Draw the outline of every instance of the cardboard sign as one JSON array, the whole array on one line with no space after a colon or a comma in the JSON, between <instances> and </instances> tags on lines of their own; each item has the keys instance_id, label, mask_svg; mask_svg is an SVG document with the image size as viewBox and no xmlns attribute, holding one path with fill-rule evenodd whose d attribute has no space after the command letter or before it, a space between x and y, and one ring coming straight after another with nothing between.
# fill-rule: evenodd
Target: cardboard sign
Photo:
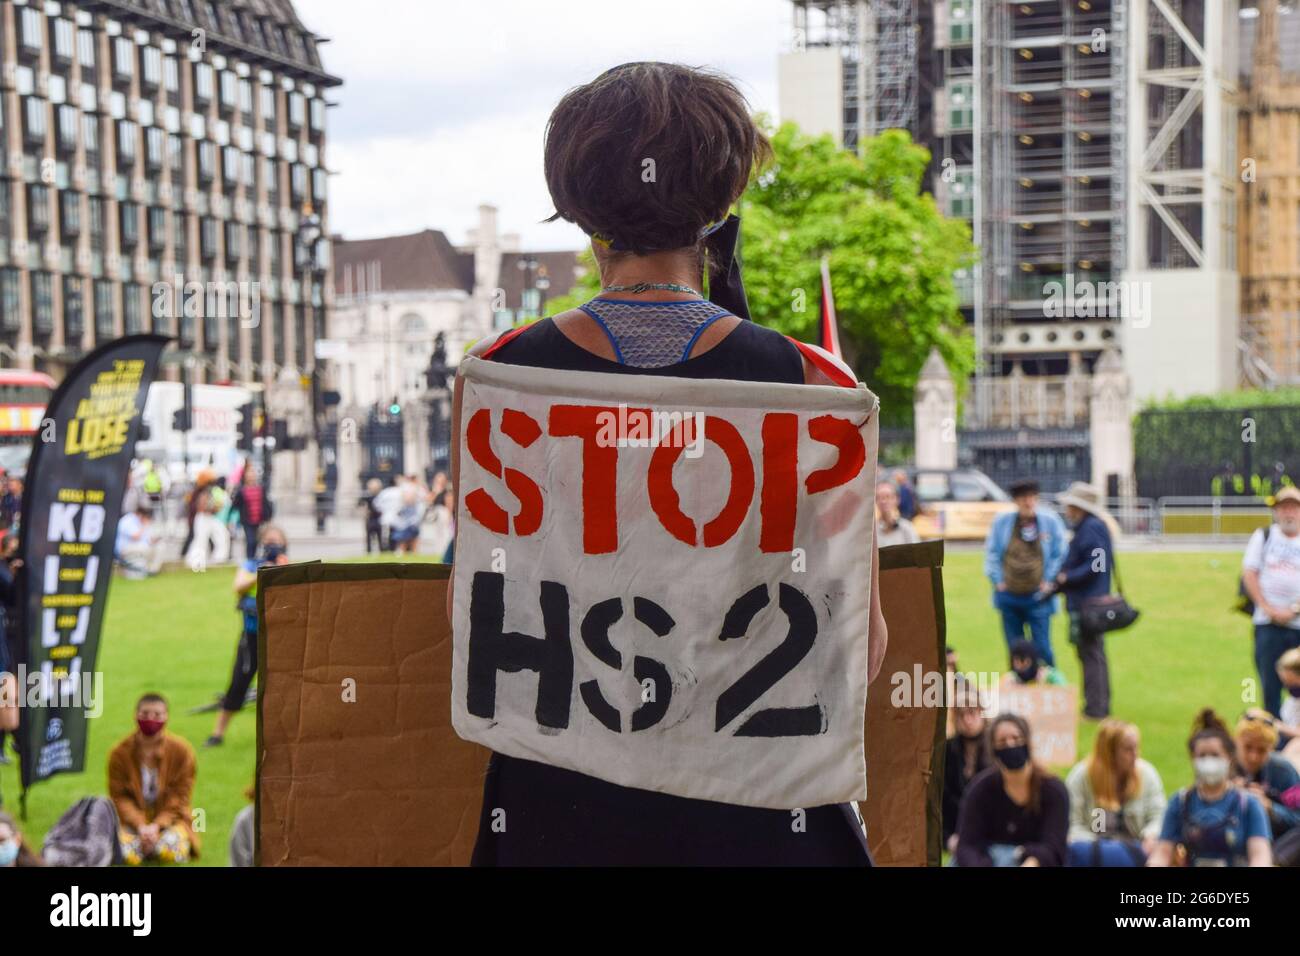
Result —
<instances>
[{"instance_id":1,"label":"cardboard sign","mask_svg":"<svg viewBox=\"0 0 1300 956\"><path fill-rule=\"evenodd\" d=\"M866 737L869 778L868 799L861 807L866 823L870 851L877 866L940 866L942 853L942 796L947 710L941 706L895 706L889 691L890 675L913 672L942 673L945 669L946 626L942 581L943 541L935 541L889 547L880 549L881 605L889 633L885 659L868 699Z\"/></svg>"},{"instance_id":2,"label":"cardboard sign","mask_svg":"<svg viewBox=\"0 0 1300 956\"><path fill-rule=\"evenodd\" d=\"M451 631L443 609L449 568L438 564L305 564L263 569L259 576L261 619L257 764L257 851L261 866L467 866L479 828L487 749L457 737L450 724ZM862 810L877 865L939 865L944 711L933 708L894 708L887 692L870 694L865 728L871 787ZM944 635L941 574L942 542L884 548L881 553L880 588L890 639L883 673L941 666Z\"/></svg>"},{"instance_id":3,"label":"cardboard sign","mask_svg":"<svg viewBox=\"0 0 1300 956\"><path fill-rule=\"evenodd\" d=\"M790 809L865 797L864 721L870 588L873 486L877 445L877 400L867 389L549 371L470 359L460 366L464 377L454 615L452 721L459 735L500 752L588 774L615 784L740 805Z\"/></svg>"},{"instance_id":4,"label":"cardboard sign","mask_svg":"<svg viewBox=\"0 0 1300 956\"><path fill-rule=\"evenodd\" d=\"M1021 715L1031 727L1034 759L1045 766L1055 767L1072 766L1077 760L1077 740L1079 716L1077 687L1042 684L1023 684L1006 682L999 689L999 711Z\"/></svg>"}]
</instances>

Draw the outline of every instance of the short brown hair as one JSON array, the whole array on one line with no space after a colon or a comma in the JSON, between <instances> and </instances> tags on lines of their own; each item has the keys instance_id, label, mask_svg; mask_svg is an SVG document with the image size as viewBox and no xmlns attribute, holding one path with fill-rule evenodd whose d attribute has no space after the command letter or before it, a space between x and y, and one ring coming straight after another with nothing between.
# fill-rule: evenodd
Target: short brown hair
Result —
<instances>
[{"instance_id":1,"label":"short brown hair","mask_svg":"<svg viewBox=\"0 0 1300 956\"><path fill-rule=\"evenodd\" d=\"M588 233L611 240L615 248L639 254L698 245L704 227L722 219L747 186L752 170L771 156L770 144L751 117L744 97L727 77L710 70L656 62L638 62L615 67L589 83L566 92L549 119L545 144L545 177L557 212L550 219L570 220Z\"/></svg>"}]
</instances>

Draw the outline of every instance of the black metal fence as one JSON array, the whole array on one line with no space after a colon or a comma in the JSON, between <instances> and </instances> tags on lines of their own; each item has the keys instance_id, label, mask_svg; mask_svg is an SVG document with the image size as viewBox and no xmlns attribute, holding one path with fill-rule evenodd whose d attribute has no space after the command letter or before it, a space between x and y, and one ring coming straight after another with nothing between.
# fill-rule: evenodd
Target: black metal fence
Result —
<instances>
[{"instance_id":1,"label":"black metal fence","mask_svg":"<svg viewBox=\"0 0 1300 956\"><path fill-rule=\"evenodd\" d=\"M1135 471L1138 495L1147 499L1174 496L1268 495L1282 485L1300 480L1300 406L1275 406L1258 408L1147 410L1138 414L1134 423Z\"/></svg>"},{"instance_id":2,"label":"black metal fence","mask_svg":"<svg viewBox=\"0 0 1300 956\"><path fill-rule=\"evenodd\" d=\"M958 438L958 455L960 464L979 468L1004 489L1017 479L1030 478L1036 479L1045 493L1059 492L1075 481L1088 481L1091 476L1091 459L1088 431L1080 429L981 429L960 431Z\"/></svg>"}]
</instances>

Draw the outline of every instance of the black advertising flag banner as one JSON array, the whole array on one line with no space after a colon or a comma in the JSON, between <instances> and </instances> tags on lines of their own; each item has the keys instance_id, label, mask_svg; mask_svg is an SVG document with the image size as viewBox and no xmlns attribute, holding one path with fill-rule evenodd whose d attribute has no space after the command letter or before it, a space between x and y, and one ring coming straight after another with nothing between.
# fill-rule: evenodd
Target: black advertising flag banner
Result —
<instances>
[{"instance_id":1,"label":"black advertising flag banner","mask_svg":"<svg viewBox=\"0 0 1300 956\"><path fill-rule=\"evenodd\" d=\"M116 532L127 476L148 390L169 337L158 335L133 335L112 341L89 354L69 372L51 399L28 465L21 522L22 592L22 626L25 637L20 692L25 696L20 733L23 789L58 773L84 771L88 719L102 707L101 683L95 670L101 628L111 574Z\"/></svg>"}]
</instances>

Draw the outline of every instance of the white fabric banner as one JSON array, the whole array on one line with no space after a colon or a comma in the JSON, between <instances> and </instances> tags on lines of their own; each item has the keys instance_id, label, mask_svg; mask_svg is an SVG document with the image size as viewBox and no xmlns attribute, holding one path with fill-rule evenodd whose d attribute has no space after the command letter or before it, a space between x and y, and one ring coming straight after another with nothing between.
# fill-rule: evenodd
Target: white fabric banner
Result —
<instances>
[{"instance_id":1,"label":"white fabric banner","mask_svg":"<svg viewBox=\"0 0 1300 956\"><path fill-rule=\"evenodd\" d=\"M875 468L878 436L877 399L868 389L553 371L468 358L460 365L464 377L454 592L453 724L460 736L506 754L581 772L616 784L739 805L790 809L866 798L864 743Z\"/></svg>"}]
</instances>

